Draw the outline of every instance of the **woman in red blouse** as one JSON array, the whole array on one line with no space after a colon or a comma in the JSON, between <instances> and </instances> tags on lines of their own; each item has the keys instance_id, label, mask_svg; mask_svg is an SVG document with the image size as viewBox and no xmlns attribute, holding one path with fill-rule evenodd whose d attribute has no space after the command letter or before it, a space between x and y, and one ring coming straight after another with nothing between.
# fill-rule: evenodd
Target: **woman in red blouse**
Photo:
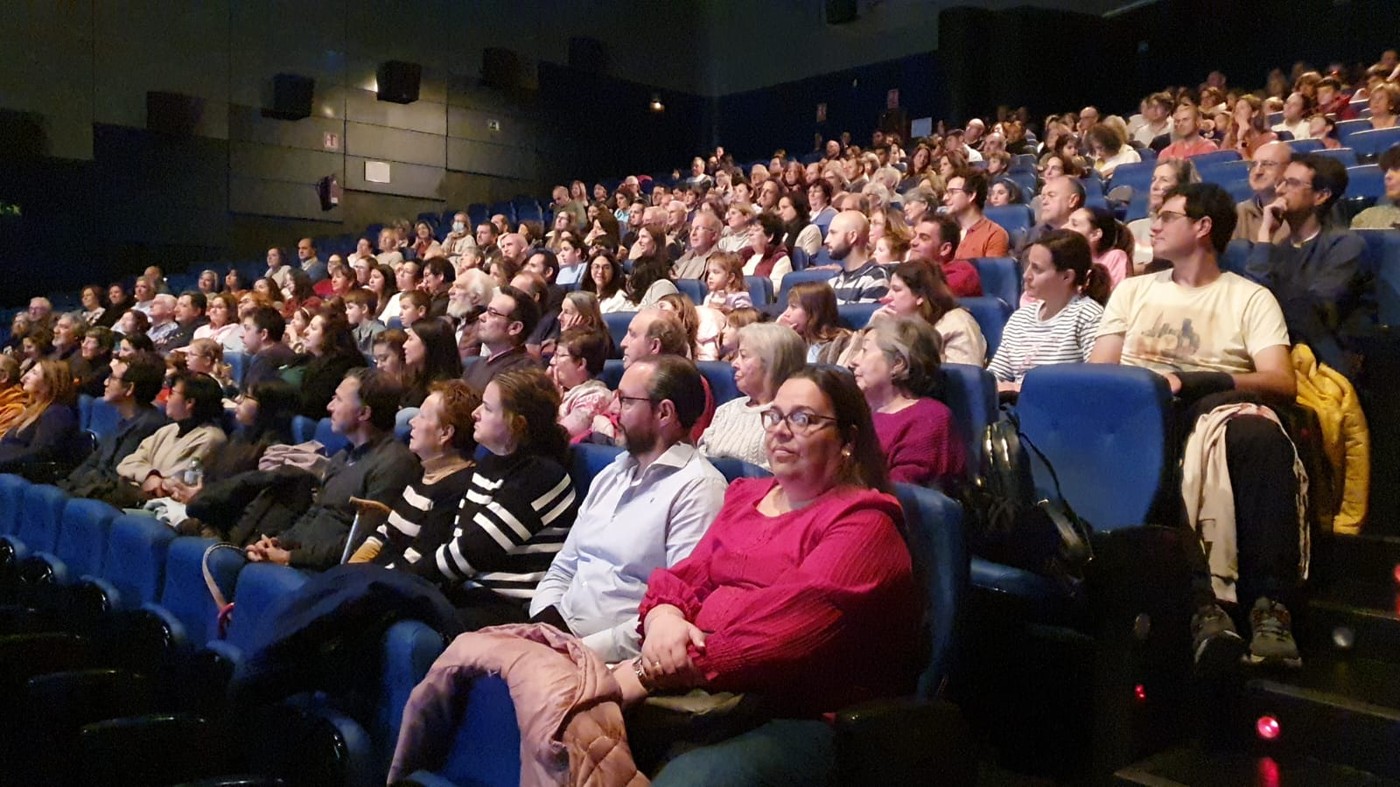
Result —
<instances>
[{"instance_id":1,"label":"woman in red blouse","mask_svg":"<svg viewBox=\"0 0 1400 787\"><path fill-rule=\"evenodd\" d=\"M885 464L866 403L851 376L834 368L809 366L786 379L764 416L765 446L774 477L736 480L729 488L722 511L690 556L672 568L654 571L639 611L643 636L642 655L614 669L626 702L637 702L652 691L673 692L699 688L760 694L778 719L728 741L691 751L671 761L654 782L734 783L732 768L778 774L794 783L825 782L833 762L830 727L819 716L863 700L908 694L914 686L920 608L908 550L901 533L902 512L891 492Z\"/></svg>"}]
</instances>

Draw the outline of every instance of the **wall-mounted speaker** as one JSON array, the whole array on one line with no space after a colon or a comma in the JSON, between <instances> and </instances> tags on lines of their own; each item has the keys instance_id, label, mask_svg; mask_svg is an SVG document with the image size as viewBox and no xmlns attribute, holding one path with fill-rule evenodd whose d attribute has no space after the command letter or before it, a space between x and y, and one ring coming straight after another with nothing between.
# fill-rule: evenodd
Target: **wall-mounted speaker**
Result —
<instances>
[{"instance_id":1,"label":"wall-mounted speaker","mask_svg":"<svg viewBox=\"0 0 1400 787\"><path fill-rule=\"evenodd\" d=\"M201 120L204 106L204 99L197 97L174 93L158 91L147 91L147 128L152 131L177 136L193 136Z\"/></svg>"},{"instance_id":2,"label":"wall-mounted speaker","mask_svg":"<svg viewBox=\"0 0 1400 787\"><path fill-rule=\"evenodd\" d=\"M515 51L503 48L489 47L483 50L482 77L482 85L504 90L518 90L524 88L523 67L519 56Z\"/></svg>"},{"instance_id":3,"label":"wall-mounted speaker","mask_svg":"<svg viewBox=\"0 0 1400 787\"><path fill-rule=\"evenodd\" d=\"M398 61L386 61L379 66L377 73L377 100L403 104L413 103L419 99L422 71L421 64Z\"/></svg>"},{"instance_id":4,"label":"wall-mounted speaker","mask_svg":"<svg viewBox=\"0 0 1400 787\"><path fill-rule=\"evenodd\" d=\"M849 23L858 19L858 0L825 0L825 22L830 25L836 25Z\"/></svg>"},{"instance_id":5,"label":"wall-mounted speaker","mask_svg":"<svg viewBox=\"0 0 1400 787\"><path fill-rule=\"evenodd\" d=\"M309 117L312 109L315 82L313 78L296 74L280 73L273 77L273 98L272 107L262 112L265 117L294 121Z\"/></svg>"}]
</instances>

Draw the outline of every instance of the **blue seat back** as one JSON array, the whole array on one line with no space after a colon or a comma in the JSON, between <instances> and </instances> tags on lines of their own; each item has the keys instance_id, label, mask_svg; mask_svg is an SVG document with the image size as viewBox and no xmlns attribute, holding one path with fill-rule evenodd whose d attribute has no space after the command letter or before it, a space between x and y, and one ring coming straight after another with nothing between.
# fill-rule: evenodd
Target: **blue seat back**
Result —
<instances>
[{"instance_id":1,"label":"blue seat back","mask_svg":"<svg viewBox=\"0 0 1400 787\"><path fill-rule=\"evenodd\" d=\"M756 478L767 477L771 475L769 471L761 467L733 457L708 457L710 463L730 482L740 478Z\"/></svg>"},{"instance_id":2,"label":"blue seat back","mask_svg":"<svg viewBox=\"0 0 1400 787\"><path fill-rule=\"evenodd\" d=\"M433 662L440 656L445 647L442 635L420 621L406 620L393 624L385 634L383 645L384 650L378 701L369 733L376 746L378 757L382 764L381 773L387 771L402 723L403 711L412 691L426 675Z\"/></svg>"},{"instance_id":3,"label":"blue seat back","mask_svg":"<svg viewBox=\"0 0 1400 787\"><path fill-rule=\"evenodd\" d=\"M115 433L120 423L121 417L120 413L115 406L102 399L96 399L92 404L90 414L85 429L91 432L100 440L104 439Z\"/></svg>"},{"instance_id":4,"label":"blue seat back","mask_svg":"<svg viewBox=\"0 0 1400 787\"><path fill-rule=\"evenodd\" d=\"M293 438L296 443L304 443L314 439L317 426L317 422L314 420L305 416L298 415L293 418L292 425L292 434Z\"/></svg>"},{"instance_id":5,"label":"blue seat back","mask_svg":"<svg viewBox=\"0 0 1400 787\"><path fill-rule=\"evenodd\" d=\"M619 456L623 452L622 448L581 442L573 447L570 473L576 493L581 501L586 495L593 478Z\"/></svg>"},{"instance_id":6,"label":"blue seat back","mask_svg":"<svg viewBox=\"0 0 1400 787\"><path fill-rule=\"evenodd\" d=\"M411 428L411 421L418 413L420 408L414 407L406 407L397 411L395 421L395 426L394 430L395 438L407 445L410 438Z\"/></svg>"},{"instance_id":7,"label":"blue seat back","mask_svg":"<svg viewBox=\"0 0 1400 787\"><path fill-rule=\"evenodd\" d=\"M840 324L844 327L851 330L859 330L865 328L876 311L883 305L875 301L874 303L865 303L843 304L838 307L838 315Z\"/></svg>"},{"instance_id":8,"label":"blue seat back","mask_svg":"<svg viewBox=\"0 0 1400 787\"><path fill-rule=\"evenodd\" d=\"M1232 272L1244 276L1247 259L1254 242L1241 238L1232 240L1228 244L1225 253L1220 257L1219 264L1222 270Z\"/></svg>"},{"instance_id":9,"label":"blue seat back","mask_svg":"<svg viewBox=\"0 0 1400 787\"><path fill-rule=\"evenodd\" d=\"M1345 146L1349 146L1351 137L1357 133L1371 130L1371 125L1368 119L1355 119L1351 120L1343 120L1336 123L1336 129L1338 140Z\"/></svg>"},{"instance_id":10,"label":"blue seat back","mask_svg":"<svg viewBox=\"0 0 1400 787\"><path fill-rule=\"evenodd\" d=\"M90 427L94 397L87 394L78 394L78 401L79 428L87 431Z\"/></svg>"},{"instance_id":11,"label":"blue seat back","mask_svg":"<svg viewBox=\"0 0 1400 787\"><path fill-rule=\"evenodd\" d=\"M616 390L624 372L624 362L620 359L609 359L605 361L603 369L598 378L612 390Z\"/></svg>"},{"instance_id":12,"label":"blue seat back","mask_svg":"<svg viewBox=\"0 0 1400 787\"><path fill-rule=\"evenodd\" d=\"M985 210L985 216L989 219L1003 228L1009 233L1030 228L1034 222L1033 213L1027 205L988 206ZM1030 192L1025 193L1026 199L1031 196Z\"/></svg>"},{"instance_id":13,"label":"blue seat back","mask_svg":"<svg viewBox=\"0 0 1400 787\"><path fill-rule=\"evenodd\" d=\"M169 547L175 539L174 530L153 517L137 514L118 516L109 529L106 556L104 560L102 577L119 592L119 598L112 600L121 608L129 609L158 600L164 581L166 561Z\"/></svg>"},{"instance_id":14,"label":"blue seat back","mask_svg":"<svg viewBox=\"0 0 1400 787\"><path fill-rule=\"evenodd\" d=\"M31 483L19 475L9 474L0 474L0 535L11 535L18 526L24 493Z\"/></svg>"},{"instance_id":15,"label":"blue seat back","mask_svg":"<svg viewBox=\"0 0 1400 787\"><path fill-rule=\"evenodd\" d=\"M760 309L774 300L774 292L770 277L757 276L747 276L744 281L754 307ZM793 270L799 270L795 264Z\"/></svg>"},{"instance_id":16,"label":"blue seat back","mask_svg":"<svg viewBox=\"0 0 1400 787\"><path fill-rule=\"evenodd\" d=\"M1378 199L1384 196L1384 173L1378 165L1372 164L1351 167L1347 168L1348 182L1345 197L1349 199L1356 198L1363 198Z\"/></svg>"},{"instance_id":17,"label":"blue seat back","mask_svg":"<svg viewBox=\"0 0 1400 787\"><path fill-rule=\"evenodd\" d=\"M268 563L253 563L242 567L236 576L236 594L232 599L236 605L227 632L227 641L244 653L248 652L259 632L269 624L268 610L281 599L288 597L307 582L307 575L291 567ZM226 552L237 561L237 554L221 549L215 556Z\"/></svg>"},{"instance_id":18,"label":"blue seat back","mask_svg":"<svg viewBox=\"0 0 1400 787\"><path fill-rule=\"evenodd\" d=\"M331 456L350 445L349 439L334 431L330 417L325 417L316 422L314 436L316 440L325 446L325 452L327 456Z\"/></svg>"},{"instance_id":19,"label":"blue seat back","mask_svg":"<svg viewBox=\"0 0 1400 787\"><path fill-rule=\"evenodd\" d=\"M63 522L55 547L55 555L65 565L70 579L86 575L97 575L102 572L103 562L107 548L108 534L111 523L121 514L118 510L100 501L84 499L71 499L66 505L63 515Z\"/></svg>"},{"instance_id":20,"label":"blue seat back","mask_svg":"<svg viewBox=\"0 0 1400 787\"><path fill-rule=\"evenodd\" d=\"M1023 278L1021 269L1016 259L1011 257L986 257L970 260L978 271L983 293L988 296L996 297L1013 306L1020 303Z\"/></svg>"},{"instance_id":21,"label":"blue seat back","mask_svg":"<svg viewBox=\"0 0 1400 787\"><path fill-rule=\"evenodd\" d=\"M465 703L465 712L457 727L446 761L438 774L452 784L480 787L518 787L520 778L520 733L512 699L507 684L498 675L487 675L474 680Z\"/></svg>"},{"instance_id":22,"label":"blue seat back","mask_svg":"<svg viewBox=\"0 0 1400 787\"><path fill-rule=\"evenodd\" d=\"M1046 456L1058 476L1066 501L1099 532L1146 524L1169 473L1173 453L1167 439L1172 397L1164 377L1145 369L1117 365L1063 364L1033 368L1024 379L1017 406L1023 432ZM1037 493L1049 497L1055 494L1053 481L1043 462L1031 457Z\"/></svg>"},{"instance_id":23,"label":"blue seat back","mask_svg":"<svg viewBox=\"0 0 1400 787\"><path fill-rule=\"evenodd\" d=\"M610 312L602 315L608 331L612 337L615 345L620 350L622 342L626 336L629 325L636 312Z\"/></svg>"},{"instance_id":24,"label":"blue seat back","mask_svg":"<svg viewBox=\"0 0 1400 787\"><path fill-rule=\"evenodd\" d=\"M738 389L734 379L734 370L730 363L721 361L701 361L696 364L699 371L709 384L716 406L737 398L744 396Z\"/></svg>"},{"instance_id":25,"label":"blue seat back","mask_svg":"<svg viewBox=\"0 0 1400 787\"><path fill-rule=\"evenodd\" d=\"M1219 150L1191 157L1192 163L1198 170L1218 163L1239 161L1242 158L1236 150Z\"/></svg>"},{"instance_id":26,"label":"blue seat back","mask_svg":"<svg viewBox=\"0 0 1400 787\"><path fill-rule=\"evenodd\" d=\"M1359 164L1356 152L1352 149L1347 147L1332 149L1320 149L1312 152L1316 155L1337 159L1342 162L1344 166L1349 167L1355 166Z\"/></svg>"},{"instance_id":27,"label":"blue seat back","mask_svg":"<svg viewBox=\"0 0 1400 787\"><path fill-rule=\"evenodd\" d=\"M1381 324L1393 326L1400 325L1400 232L1393 230L1361 230L1357 232L1366 243L1369 268L1374 271L1377 291L1378 313Z\"/></svg>"},{"instance_id":28,"label":"blue seat back","mask_svg":"<svg viewBox=\"0 0 1400 787\"><path fill-rule=\"evenodd\" d=\"M57 541L62 522L64 509L69 499L66 493L52 485L32 485L24 490L23 508L15 535L31 552L52 551Z\"/></svg>"},{"instance_id":29,"label":"blue seat back","mask_svg":"<svg viewBox=\"0 0 1400 787\"><path fill-rule=\"evenodd\" d=\"M193 647L198 648L218 636L218 609L205 580L203 571L205 550L217 543L212 539L193 537L178 537L170 544L159 605L183 626L185 639ZM210 553L208 564L212 576L226 599L234 599L238 574L246 562L240 550L220 549Z\"/></svg>"},{"instance_id":30,"label":"blue seat back","mask_svg":"<svg viewBox=\"0 0 1400 787\"><path fill-rule=\"evenodd\" d=\"M1370 159L1377 157L1386 150L1395 145L1400 143L1400 127L1395 128L1366 130L1355 133L1349 137L1346 144L1354 150L1359 157Z\"/></svg>"},{"instance_id":31,"label":"blue seat back","mask_svg":"<svg viewBox=\"0 0 1400 787\"><path fill-rule=\"evenodd\" d=\"M225 362L230 366L230 374L233 381L241 386L247 361L247 357L245 353L239 352L225 352L223 357Z\"/></svg>"},{"instance_id":32,"label":"blue seat back","mask_svg":"<svg viewBox=\"0 0 1400 787\"><path fill-rule=\"evenodd\" d=\"M958 304L969 311L977 322L986 340L988 358L993 357L1000 343L1006 323L1014 307L995 297L983 296L968 298L958 298Z\"/></svg>"},{"instance_id":33,"label":"blue seat back","mask_svg":"<svg viewBox=\"0 0 1400 787\"><path fill-rule=\"evenodd\" d=\"M803 282L827 282L833 277L833 272L828 270L822 271L805 270L800 272L795 271L783 277L779 291L776 297L776 303L779 308L786 308L789 301L789 294L793 287ZM813 264L822 264L814 259Z\"/></svg>"},{"instance_id":34,"label":"blue seat back","mask_svg":"<svg viewBox=\"0 0 1400 787\"><path fill-rule=\"evenodd\" d=\"M1233 160L1201 163L1198 168L1202 181L1226 186L1248 179L1250 163L1252 162L1237 159ZM1199 157L1192 162L1198 161Z\"/></svg>"},{"instance_id":35,"label":"blue seat back","mask_svg":"<svg viewBox=\"0 0 1400 787\"><path fill-rule=\"evenodd\" d=\"M983 439L987 426L998 418L998 404L995 378L984 368L965 364L943 364L944 401L952 412L959 432L958 437L964 441L969 472L975 471L980 465L982 455Z\"/></svg>"},{"instance_id":36,"label":"blue seat back","mask_svg":"<svg viewBox=\"0 0 1400 787\"><path fill-rule=\"evenodd\" d=\"M919 678L916 691L919 698L933 699L951 670L957 652L962 609L969 592L969 557L963 531L961 506L937 490L898 483L894 490L905 513L905 525L912 557L925 584L924 590L930 629L930 658Z\"/></svg>"},{"instance_id":37,"label":"blue seat back","mask_svg":"<svg viewBox=\"0 0 1400 787\"><path fill-rule=\"evenodd\" d=\"M1120 165L1116 168L1108 184L1110 189L1129 185L1135 192L1146 192L1150 185L1153 171L1156 166L1155 160Z\"/></svg>"},{"instance_id":38,"label":"blue seat back","mask_svg":"<svg viewBox=\"0 0 1400 787\"><path fill-rule=\"evenodd\" d=\"M673 279L673 282L680 293L685 295L690 298L692 302L698 305L702 304L706 296L707 292L705 282L700 279L686 278L684 279Z\"/></svg>"},{"instance_id":39,"label":"blue seat back","mask_svg":"<svg viewBox=\"0 0 1400 787\"><path fill-rule=\"evenodd\" d=\"M810 264L810 258L805 249L799 248L789 249L789 255L791 260L793 271L804 271Z\"/></svg>"}]
</instances>

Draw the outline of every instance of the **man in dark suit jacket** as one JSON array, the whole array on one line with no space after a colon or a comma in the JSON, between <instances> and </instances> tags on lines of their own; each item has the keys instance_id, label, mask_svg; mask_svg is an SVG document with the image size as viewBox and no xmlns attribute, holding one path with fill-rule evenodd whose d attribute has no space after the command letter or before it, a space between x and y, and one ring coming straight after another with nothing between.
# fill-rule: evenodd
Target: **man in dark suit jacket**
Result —
<instances>
[{"instance_id":1,"label":"man in dark suit jacket","mask_svg":"<svg viewBox=\"0 0 1400 787\"><path fill-rule=\"evenodd\" d=\"M141 442L167 423L166 416L152 404L164 382L165 364L159 355L151 352L138 352L126 361L116 360L105 384L103 400L118 410L120 419L114 432L103 437L97 450L56 485L75 496L104 497L105 487L117 485L116 465L134 451Z\"/></svg>"}]
</instances>

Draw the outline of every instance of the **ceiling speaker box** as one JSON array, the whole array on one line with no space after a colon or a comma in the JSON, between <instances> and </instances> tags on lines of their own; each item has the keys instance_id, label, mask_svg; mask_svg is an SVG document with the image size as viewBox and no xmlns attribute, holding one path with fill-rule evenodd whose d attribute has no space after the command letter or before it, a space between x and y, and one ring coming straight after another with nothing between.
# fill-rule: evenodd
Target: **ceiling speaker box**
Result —
<instances>
[{"instance_id":1,"label":"ceiling speaker box","mask_svg":"<svg viewBox=\"0 0 1400 787\"><path fill-rule=\"evenodd\" d=\"M379 66L377 73L378 100L404 104L413 103L419 99L422 71L421 64L398 61L386 61Z\"/></svg>"},{"instance_id":2,"label":"ceiling speaker box","mask_svg":"<svg viewBox=\"0 0 1400 787\"><path fill-rule=\"evenodd\" d=\"M524 88L523 66L518 54L514 50L492 47L488 47L483 51L482 80L483 85L504 90L519 90Z\"/></svg>"}]
</instances>

